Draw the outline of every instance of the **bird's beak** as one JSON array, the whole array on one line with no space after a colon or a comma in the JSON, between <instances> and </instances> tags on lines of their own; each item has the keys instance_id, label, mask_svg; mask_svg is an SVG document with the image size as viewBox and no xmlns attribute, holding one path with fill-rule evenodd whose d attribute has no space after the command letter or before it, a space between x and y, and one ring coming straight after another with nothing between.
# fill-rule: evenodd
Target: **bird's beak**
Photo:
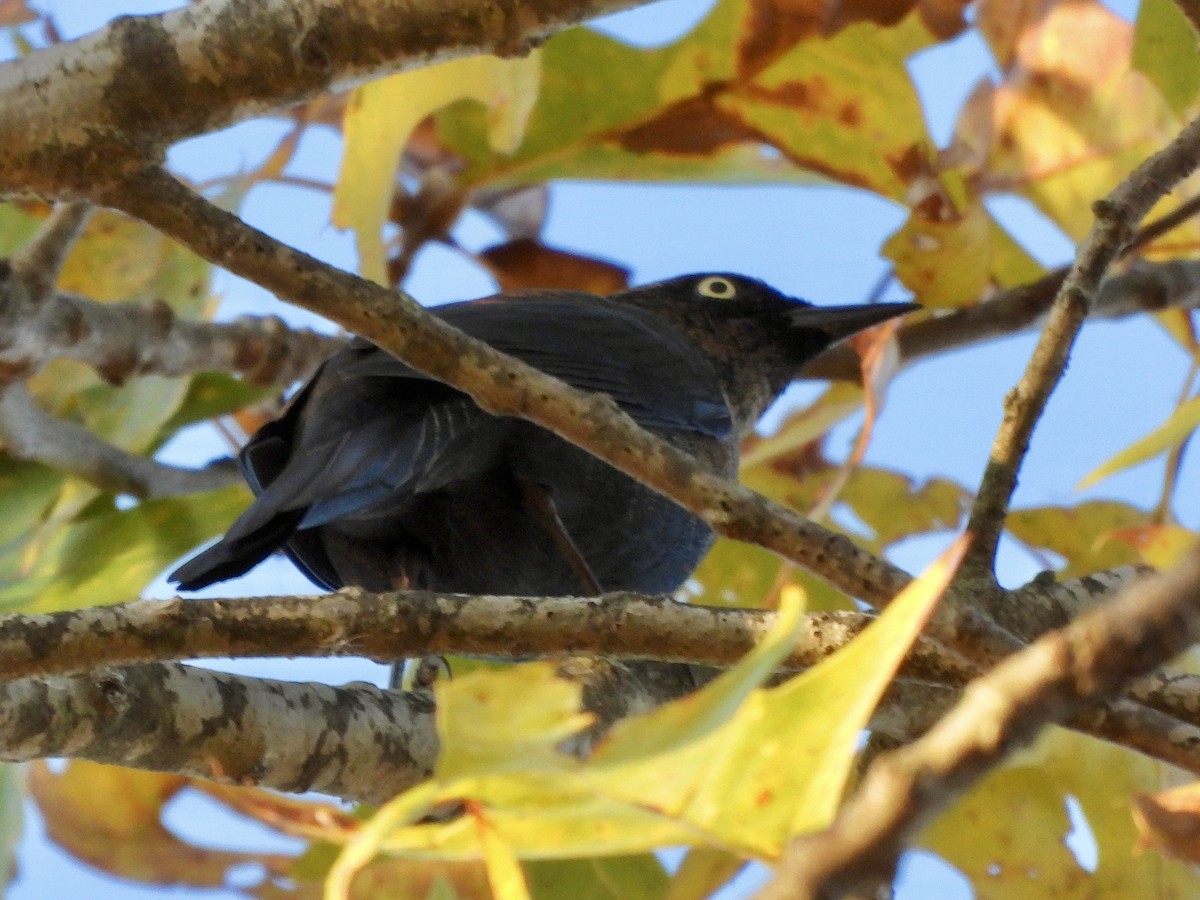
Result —
<instances>
[{"instance_id":1,"label":"bird's beak","mask_svg":"<svg viewBox=\"0 0 1200 900\"><path fill-rule=\"evenodd\" d=\"M921 309L920 305L911 303L880 303L829 307L811 306L798 307L791 312L792 324L797 327L817 330L829 335L831 344L843 340L863 330L893 318Z\"/></svg>"}]
</instances>

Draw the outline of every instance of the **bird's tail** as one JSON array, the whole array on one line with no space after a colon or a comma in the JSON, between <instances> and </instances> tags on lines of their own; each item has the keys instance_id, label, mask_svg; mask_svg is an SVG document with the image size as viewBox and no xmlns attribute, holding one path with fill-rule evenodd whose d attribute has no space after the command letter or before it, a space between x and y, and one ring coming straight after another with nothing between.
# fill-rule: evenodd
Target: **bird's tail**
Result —
<instances>
[{"instance_id":1,"label":"bird's tail","mask_svg":"<svg viewBox=\"0 0 1200 900\"><path fill-rule=\"evenodd\" d=\"M181 565L168 576L169 581L176 584L180 590L193 591L246 573L272 553L281 548L294 533L304 516L306 509L281 511L272 516L261 526L244 534L238 534L237 522L220 541Z\"/></svg>"}]
</instances>

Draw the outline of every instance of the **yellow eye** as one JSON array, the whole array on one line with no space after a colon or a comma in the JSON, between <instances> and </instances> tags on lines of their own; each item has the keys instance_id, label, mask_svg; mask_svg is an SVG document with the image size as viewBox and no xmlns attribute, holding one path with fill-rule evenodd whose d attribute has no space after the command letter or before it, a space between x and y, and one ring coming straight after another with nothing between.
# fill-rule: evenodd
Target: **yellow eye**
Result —
<instances>
[{"instance_id":1,"label":"yellow eye","mask_svg":"<svg viewBox=\"0 0 1200 900\"><path fill-rule=\"evenodd\" d=\"M703 296L718 299L733 299L736 295L736 287L729 279L718 277L708 277L699 282L696 287L696 292Z\"/></svg>"}]
</instances>

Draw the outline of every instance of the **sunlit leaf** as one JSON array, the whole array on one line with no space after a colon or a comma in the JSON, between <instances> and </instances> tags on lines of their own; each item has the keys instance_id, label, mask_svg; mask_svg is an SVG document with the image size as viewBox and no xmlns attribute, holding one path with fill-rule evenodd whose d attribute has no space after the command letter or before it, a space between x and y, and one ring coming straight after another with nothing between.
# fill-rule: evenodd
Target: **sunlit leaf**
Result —
<instances>
[{"instance_id":1,"label":"sunlit leaf","mask_svg":"<svg viewBox=\"0 0 1200 900\"><path fill-rule=\"evenodd\" d=\"M1178 406L1162 425L1116 454L1082 479L1078 486L1081 491L1116 473L1150 459L1180 444L1200 425L1200 397L1194 397Z\"/></svg>"},{"instance_id":2,"label":"sunlit leaf","mask_svg":"<svg viewBox=\"0 0 1200 900\"><path fill-rule=\"evenodd\" d=\"M1189 866L1151 854L1136 854L1137 833L1128 805L1131 794L1159 790L1175 770L1106 742L1056 728L1048 729L1031 749L1016 755L1004 766L986 776L924 833L920 842L965 872L980 896L1002 900L1041 900L1046 897L1109 898L1151 897L1178 900L1195 896L1195 877ZM1081 834L1067 842L1074 829L1067 815L1067 797L1077 800L1094 844ZM1094 869L1084 864L1094 853L1097 863ZM1082 848L1082 860L1073 855L1071 847Z\"/></svg>"},{"instance_id":3,"label":"sunlit leaf","mask_svg":"<svg viewBox=\"0 0 1200 900\"><path fill-rule=\"evenodd\" d=\"M1080 576L1138 561L1138 553L1127 544L1109 539L1111 533L1147 524L1147 513L1125 504L1109 501L1091 501L1071 507L1043 507L1013 511L1008 517L1007 528L1014 537L1031 547L1049 550L1063 557L1068 564L1061 574L1065 577Z\"/></svg>"},{"instance_id":4,"label":"sunlit leaf","mask_svg":"<svg viewBox=\"0 0 1200 900\"><path fill-rule=\"evenodd\" d=\"M1136 830L1127 805L1132 793L1159 789L1170 768L1089 736L1048 728L1036 745L986 777L925 832L920 842L963 870L981 896L1003 900L1040 900L1046 896L1103 898L1150 897L1180 900L1194 895L1194 874L1183 864L1135 852ZM1066 839L1074 830L1067 816L1067 796L1074 797L1083 811L1099 863L1093 871L1072 853ZM1093 852L1085 838L1072 843L1090 857Z\"/></svg>"},{"instance_id":5,"label":"sunlit leaf","mask_svg":"<svg viewBox=\"0 0 1200 900\"><path fill-rule=\"evenodd\" d=\"M490 56L466 57L392 76L358 88L348 105L344 127L345 150L334 199L334 223L355 232L363 276L383 283L387 278L382 233L393 193L401 153L414 128L431 113L459 99L469 98L485 105L488 110L487 135L490 148L501 154L511 153L522 140L530 111L538 93L541 68L540 51L535 51L523 58L505 60Z\"/></svg>"},{"instance_id":6,"label":"sunlit leaf","mask_svg":"<svg viewBox=\"0 0 1200 900\"><path fill-rule=\"evenodd\" d=\"M881 252L893 261L897 278L914 294L917 301L930 307L952 307L970 305L979 299L990 282L991 240L995 232L993 220L980 202L972 202L962 211L948 209L945 203L930 217L927 204L915 210L902 227L886 241Z\"/></svg>"},{"instance_id":7,"label":"sunlit leaf","mask_svg":"<svg viewBox=\"0 0 1200 900\"><path fill-rule=\"evenodd\" d=\"M482 810L471 810L471 814L474 819L491 889L496 900L529 900L530 896L521 866L515 854L504 838L491 824Z\"/></svg>"},{"instance_id":8,"label":"sunlit leaf","mask_svg":"<svg viewBox=\"0 0 1200 900\"><path fill-rule=\"evenodd\" d=\"M8 885L17 874L17 847L22 837L24 822L23 794L21 788L23 777L23 769L16 764L4 764L0 772L0 894L6 894Z\"/></svg>"},{"instance_id":9,"label":"sunlit leaf","mask_svg":"<svg viewBox=\"0 0 1200 900\"><path fill-rule=\"evenodd\" d=\"M132 600L165 566L210 537L225 529L248 504L248 492L240 485L209 493L146 501L125 510L111 506L56 529L38 553L30 569L15 580L0 586L0 607L6 611L47 612Z\"/></svg>"},{"instance_id":10,"label":"sunlit leaf","mask_svg":"<svg viewBox=\"0 0 1200 900\"><path fill-rule=\"evenodd\" d=\"M753 77L752 81L716 95L716 110L774 145L798 166L898 200L905 196L908 182L923 161L933 155L918 97L904 66L908 56L933 42L933 37L915 16L895 27L883 29L863 23L848 27L832 39L803 41Z\"/></svg>"},{"instance_id":11,"label":"sunlit leaf","mask_svg":"<svg viewBox=\"0 0 1200 900\"><path fill-rule=\"evenodd\" d=\"M1142 561L1160 571L1166 571L1175 567L1196 544L1198 535L1193 531L1177 526L1154 524L1149 524L1131 528L1114 530L1107 535L1108 540L1122 542L1135 549L1138 553Z\"/></svg>"},{"instance_id":12,"label":"sunlit leaf","mask_svg":"<svg viewBox=\"0 0 1200 900\"><path fill-rule=\"evenodd\" d=\"M964 544L960 541L956 549L894 600L883 615L847 647L810 670L777 687L753 690L725 725L708 733L696 726L704 720L710 687L716 697L736 697L745 675L732 668L700 693L636 719L620 723L594 757L599 787L611 796L651 807L714 836L721 844L771 859L779 852L788 836L825 826L834 815L853 762L853 751L877 701L946 584ZM688 743L672 743L672 735L692 735ZM641 755L650 747L657 751L649 761ZM830 721L829 709L839 710L835 721Z\"/></svg>"},{"instance_id":13,"label":"sunlit leaf","mask_svg":"<svg viewBox=\"0 0 1200 900\"><path fill-rule=\"evenodd\" d=\"M1093 222L1091 202L1105 195L1140 162L1174 136L1179 124L1153 86L1129 67L1133 33L1130 24L1094 0L1033 6L1024 27L1016 29L1008 46L1014 55L1003 82L994 90L976 91L960 116L957 140L985 156L984 174L991 190L1015 191L1029 198L1070 236L1080 239ZM1198 234L1191 224L1171 238L1193 240ZM1178 204L1178 198L1161 203L1152 215L1159 215ZM996 8L996 17L1012 15L1012 10Z\"/></svg>"},{"instance_id":14,"label":"sunlit leaf","mask_svg":"<svg viewBox=\"0 0 1200 900\"><path fill-rule=\"evenodd\" d=\"M660 860L652 852L632 856L596 857L584 859L532 860L524 864L530 895L536 900L556 900L567 897L577 900L662 900L667 893L669 878Z\"/></svg>"}]
</instances>

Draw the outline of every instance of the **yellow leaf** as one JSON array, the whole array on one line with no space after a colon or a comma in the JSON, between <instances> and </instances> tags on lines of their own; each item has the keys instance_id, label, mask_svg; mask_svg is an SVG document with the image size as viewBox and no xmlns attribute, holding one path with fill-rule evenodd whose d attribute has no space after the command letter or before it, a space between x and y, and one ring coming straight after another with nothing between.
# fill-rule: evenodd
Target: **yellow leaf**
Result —
<instances>
[{"instance_id":1,"label":"yellow leaf","mask_svg":"<svg viewBox=\"0 0 1200 900\"><path fill-rule=\"evenodd\" d=\"M574 762L557 749L561 742L591 724L593 716L579 712L581 686L558 677L555 666L549 663L530 663L504 671L501 678L487 671L478 671L437 686L437 726L442 749L437 765L437 777L443 780L509 771L539 769L558 771ZM529 697L538 697L536 704Z\"/></svg>"},{"instance_id":2,"label":"yellow leaf","mask_svg":"<svg viewBox=\"0 0 1200 900\"><path fill-rule=\"evenodd\" d=\"M665 900L704 900L714 895L720 887L730 881L746 864L742 858L723 849L704 847L695 847L689 851L672 879Z\"/></svg>"},{"instance_id":3,"label":"yellow leaf","mask_svg":"<svg viewBox=\"0 0 1200 900\"><path fill-rule=\"evenodd\" d=\"M511 848L504 839L490 824L482 813L476 811L474 815L492 892L496 900L529 900L529 893L523 872L517 859Z\"/></svg>"},{"instance_id":4,"label":"yellow leaf","mask_svg":"<svg viewBox=\"0 0 1200 900\"><path fill-rule=\"evenodd\" d=\"M883 244L882 253L894 262L897 276L922 304L933 307L957 307L971 305L982 296L990 280L992 239L995 232L993 221L981 201L974 201L961 211L952 210L947 202L939 206L935 218L924 215L924 205L915 208L903 225Z\"/></svg>"},{"instance_id":5,"label":"yellow leaf","mask_svg":"<svg viewBox=\"0 0 1200 900\"><path fill-rule=\"evenodd\" d=\"M1016 510L1011 513L1006 526L1014 537L1030 547L1047 549L1063 557L1068 562L1061 574L1065 577L1076 577L1134 562L1138 555L1128 544L1110 540L1111 535L1119 530L1143 526L1149 521L1145 512L1127 504L1111 501L1088 501L1072 507L1044 507Z\"/></svg>"},{"instance_id":6,"label":"yellow leaf","mask_svg":"<svg viewBox=\"0 0 1200 900\"><path fill-rule=\"evenodd\" d=\"M557 684L548 665L534 664L502 672L480 672L439 689L438 727L444 755L433 780L389 802L348 845L330 873L325 895L332 900L348 897L350 877L379 851L413 858L474 859L488 852L475 820L481 815L517 858L555 859L643 852L662 846L706 844L732 848L748 855L775 858L791 834L828 823L842 794L862 728L941 592L965 543L960 539L954 550L898 597L888 610L848 647L809 672L773 689L758 688L794 643L802 599L796 588L783 591L780 614L765 640L737 664L695 694L619 723L587 762L558 752L560 743L589 720L576 711L579 689ZM435 812L433 824L413 824ZM463 746L480 740L484 748Z\"/></svg>"},{"instance_id":7,"label":"yellow leaf","mask_svg":"<svg viewBox=\"0 0 1200 900\"><path fill-rule=\"evenodd\" d=\"M1181 443L1200 425L1200 397L1195 397L1178 406L1167 421L1149 434L1122 450L1082 479L1078 486L1080 490L1087 488L1115 473L1152 458Z\"/></svg>"},{"instance_id":8,"label":"yellow leaf","mask_svg":"<svg viewBox=\"0 0 1200 900\"><path fill-rule=\"evenodd\" d=\"M347 108L344 125L345 150L334 196L333 224L355 231L362 276L386 284L386 265L382 233L393 194L401 152L415 127L431 113L464 97L482 102L489 110L488 138L493 151L508 154L519 145L538 93L541 67L540 51L534 51L522 59L503 60L492 56L467 57L395 75L363 86L354 91Z\"/></svg>"},{"instance_id":9,"label":"yellow leaf","mask_svg":"<svg viewBox=\"0 0 1200 900\"><path fill-rule=\"evenodd\" d=\"M596 754L588 770L598 790L631 803L648 806L700 830L712 842L767 858L775 858L790 835L825 826L833 817L852 765L855 747L878 700L945 587L966 542L960 539L951 551L893 601L885 613L846 648L805 673L775 688L752 690L727 723L707 733L696 727L707 704L724 707L750 673L731 670L694 696L622 723ZM785 590L779 618L790 615L799 599ZM686 744L672 743L671 736L681 730L689 736ZM768 640L763 661L772 658L772 641Z\"/></svg>"},{"instance_id":10,"label":"yellow leaf","mask_svg":"<svg viewBox=\"0 0 1200 900\"><path fill-rule=\"evenodd\" d=\"M1161 900L1183 900L1197 896L1197 878L1190 866L1152 854L1135 854L1137 832L1127 807L1131 793L1159 790L1171 768L1117 746L1061 729L1047 729L1031 749L1015 755L1001 768L989 774L927 829L920 839L920 845L939 854L967 875L978 897L990 900L1041 900L1045 898L1104 900L1151 897ZM1077 801L1095 846L1084 851L1096 859L1077 859L1071 848L1089 844L1067 840L1074 829L1067 814L1069 795Z\"/></svg>"},{"instance_id":11,"label":"yellow leaf","mask_svg":"<svg viewBox=\"0 0 1200 900\"><path fill-rule=\"evenodd\" d=\"M1108 539L1124 543L1135 549L1145 563L1160 571L1170 570L1181 561L1184 555L1194 547L1197 541L1196 532L1177 526L1171 526L1149 524L1116 530L1107 535Z\"/></svg>"}]
</instances>

